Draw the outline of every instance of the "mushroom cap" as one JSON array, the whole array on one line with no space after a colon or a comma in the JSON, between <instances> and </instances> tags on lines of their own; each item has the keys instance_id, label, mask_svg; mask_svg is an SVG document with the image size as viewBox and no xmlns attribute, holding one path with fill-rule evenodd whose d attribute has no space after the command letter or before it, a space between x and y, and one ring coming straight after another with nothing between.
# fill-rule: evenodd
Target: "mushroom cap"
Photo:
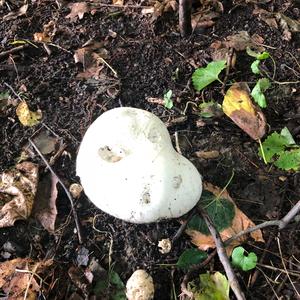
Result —
<instances>
[{"instance_id":1,"label":"mushroom cap","mask_svg":"<svg viewBox=\"0 0 300 300\"><path fill-rule=\"evenodd\" d=\"M201 176L193 164L174 150L168 131L162 121L152 113L140 109L125 107L121 107L107 111L97 118L88 129L81 143L77 158L76 170L86 194L91 201L99 208L107 213L123 220L135 223L147 223L169 218L176 218L186 213L195 206L201 196L202 188Z\"/></svg>"},{"instance_id":2,"label":"mushroom cap","mask_svg":"<svg viewBox=\"0 0 300 300\"><path fill-rule=\"evenodd\" d=\"M126 284L126 295L128 299L129 300L149 300L153 299L154 295L154 291L155 291L152 277L145 271L141 269L139 269L134 272L128 280Z\"/></svg>"}]
</instances>

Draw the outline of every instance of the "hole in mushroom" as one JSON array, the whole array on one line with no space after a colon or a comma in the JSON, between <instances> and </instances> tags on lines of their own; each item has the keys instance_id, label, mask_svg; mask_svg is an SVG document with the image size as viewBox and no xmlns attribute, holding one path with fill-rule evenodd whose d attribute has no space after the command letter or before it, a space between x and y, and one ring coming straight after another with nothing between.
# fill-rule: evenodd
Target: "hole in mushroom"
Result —
<instances>
[{"instance_id":1,"label":"hole in mushroom","mask_svg":"<svg viewBox=\"0 0 300 300\"><path fill-rule=\"evenodd\" d=\"M102 159L107 162L114 163L119 161L123 159L126 155L125 150L122 149L118 147L112 147L105 145L107 146L100 147L98 150L98 154L100 157Z\"/></svg>"}]
</instances>

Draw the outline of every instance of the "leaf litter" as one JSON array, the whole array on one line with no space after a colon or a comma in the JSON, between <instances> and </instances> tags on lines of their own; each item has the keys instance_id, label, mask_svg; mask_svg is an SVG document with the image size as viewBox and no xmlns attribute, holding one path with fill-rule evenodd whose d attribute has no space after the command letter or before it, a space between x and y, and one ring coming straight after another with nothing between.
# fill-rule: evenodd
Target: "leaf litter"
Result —
<instances>
[{"instance_id":1,"label":"leaf litter","mask_svg":"<svg viewBox=\"0 0 300 300\"><path fill-rule=\"evenodd\" d=\"M240 232L256 225L237 207L227 191L223 191L219 188L209 183L205 183L204 189L214 196L213 197L209 196L211 209L207 212L216 226L217 231L218 230L223 241L225 241ZM205 251L211 248L216 248L214 241L201 217L195 216L189 223L186 232L191 238L192 243L200 249ZM233 241L226 248L227 255L230 255L234 248L247 240L247 236L244 235ZM261 230L257 230L249 234L255 241L264 242ZM207 209L207 206L202 208ZM201 198L200 200L200 206L201 204Z\"/></svg>"}]
</instances>

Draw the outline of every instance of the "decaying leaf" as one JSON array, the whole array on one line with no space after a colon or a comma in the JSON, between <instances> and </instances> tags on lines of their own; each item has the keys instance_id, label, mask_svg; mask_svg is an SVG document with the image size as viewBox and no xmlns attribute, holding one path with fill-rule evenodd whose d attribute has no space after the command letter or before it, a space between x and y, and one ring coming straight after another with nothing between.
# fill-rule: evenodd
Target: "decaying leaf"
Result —
<instances>
[{"instance_id":1,"label":"decaying leaf","mask_svg":"<svg viewBox=\"0 0 300 300\"><path fill-rule=\"evenodd\" d=\"M58 180L57 177L50 174L48 174L41 179L38 185L36 196L33 209L33 214L34 216L48 232L53 233L55 228L55 223L57 214L56 201L58 192L57 189L57 184Z\"/></svg>"},{"instance_id":2,"label":"decaying leaf","mask_svg":"<svg viewBox=\"0 0 300 300\"><path fill-rule=\"evenodd\" d=\"M153 7L146 8L142 10L142 14L153 14L153 20L155 20L164 14L164 13L172 11L176 11L178 9L178 5L176 1L177 0L166 0L158 1L158 0L154 2Z\"/></svg>"},{"instance_id":3,"label":"decaying leaf","mask_svg":"<svg viewBox=\"0 0 300 300\"><path fill-rule=\"evenodd\" d=\"M91 10L91 9L90 5L86 2L77 2L75 3L71 3L67 6L71 9L71 11L66 17L66 18L70 18L72 20L76 20L77 18L81 19L83 18L85 13L89 13Z\"/></svg>"},{"instance_id":4,"label":"decaying leaf","mask_svg":"<svg viewBox=\"0 0 300 300\"><path fill-rule=\"evenodd\" d=\"M13 226L15 221L18 220L27 219L31 213L35 195L37 190L38 176L38 167L36 164L29 162L23 162L18 164L12 169L1 174L0 181L0 228L5 227Z\"/></svg>"},{"instance_id":5,"label":"decaying leaf","mask_svg":"<svg viewBox=\"0 0 300 300\"><path fill-rule=\"evenodd\" d=\"M56 137L50 135L48 131L44 130L42 130L33 137L33 141L42 154L46 155L51 153L55 151L57 144L58 146L59 139Z\"/></svg>"},{"instance_id":6,"label":"decaying leaf","mask_svg":"<svg viewBox=\"0 0 300 300\"><path fill-rule=\"evenodd\" d=\"M246 31L241 31L233 35L228 36L222 41L216 41L209 46L216 51L224 48L227 49L231 48L237 51L243 51L247 49L247 47L252 49L256 49L257 51L262 52L266 49L260 45L263 43L263 38L262 38L256 34L250 36L248 32Z\"/></svg>"},{"instance_id":7,"label":"decaying leaf","mask_svg":"<svg viewBox=\"0 0 300 300\"><path fill-rule=\"evenodd\" d=\"M28 7L28 4L24 4L24 5L20 7L17 11L13 11L4 16L3 17L3 21L6 21L13 20L19 17L20 16L25 15L27 11Z\"/></svg>"},{"instance_id":8,"label":"decaying leaf","mask_svg":"<svg viewBox=\"0 0 300 300\"><path fill-rule=\"evenodd\" d=\"M20 102L18 106L17 105L16 113L19 119L19 120L22 124L22 125L31 127L32 126L37 125L42 117L42 113L39 109L35 112L30 111L28 106L26 102L25 101L21 101L23 102Z\"/></svg>"},{"instance_id":9,"label":"decaying leaf","mask_svg":"<svg viewBox=\"0 0 300 300\"><path fill-rule=\"evenodd\" d=\"M40 284L41 280L41 275L46 273L49 277L49 270L53 262L52 260L48 260L44 261L36 262L28 258L17 258L12 260L0 263L0 288L7 296L3 295L6 299L21 300L25 299L25 293L27 293L26 299L37 299L42 287Z\"/></svg>"},{"instance_id":10,"label":"decaying leaf","mask_svg":"<svg viewBox=\"0 0 300 300\"><path fill-rule=\"evenodd\" d=\"M51 42L56 33L56 25L54 21L52 19L51 21L43 26L43 32L39 32L34 34L34 41L37 42L47 43Z\"/></svg>"},{"instance_id":11,"label":"decaying leaf","mask_svg":"<svg viewBox=\"0 0 300 300\"><path fill-rule=\"evenodd\" d=\"M75 51L74 57L75 63L82 63L84 71L78 74L77 77L79 79L86 79L93 78L97 79L100 77L100 73L103 67L103 62L108 56L108 51L104 47L104 43L92 41L86 45L82 48Z\"/></svg>"},{"instance_id":12,"label":"decaying leaf","mask_svg":"<svg viewBox=\"0 0 300 300\"><path fill-rule=\"evenodd\" d=\"M204 189L219 198L225 199L231 203L232 203L234 210L234 214L232 219L226 212L231 211L229 207L227 208L220 206L219 211L224 211L224 216L227 217L223 220L219 216L219 224L214 224L218 227L220 235L223 241L225 241L239 232L256 225L240 210L237 207L230 196L226 190L220 196L221 189L212 185L208 183L204 183ZM209 235L207 230L199 222L200 226L195 227L194 224L192 228L188 226L186 233L192 238L192 243L196 245L200 250L206 250L210 248L215 248L215 244L213 239L211 235ZM247 239L245 235L233 241L230 245L226 247L227 254L230 255L232 251L235 247L239 245ZM261 231L258 230L251 233L250 235L254 240L264 242ZM217 214L220 212L216 211L215 213ZM227 227L223 229L221 228L226 226ZM217 222L215 221L212 216L213 221ZM211 214L208 212L209 216Z\"/></svg>"},{"instance_id":13,"label":"decaying leaf","mask_svg":"<svg viewBox=\"0 0 300 300\"><path fill-rule=\"evenodd\" d=\"M261 139L265 135L266 129L266 121L265 117L260 108L255 106L252 102L249 92L249 88L246 83L240 82L232 85L227 91L222 105L224 113L237 125L251 137L252 139L257 140Z\"/></svg>"},{"instance_id":14,"label":"decaying leaf","mask_svg":"<svg viewBox=\"0 0 300 300\"><path fill-rule=\"evenodd\" d=\"M212 274L208 273L199 275L199 280L195 280L191 282L190 281L188 285L188 289L193 295L193 299L198 300L207 300L212 299L225 300L229 300L229 293L230 287L229 282L225 275L219 272Z\"/></svg>"},{"instance_id":15,"label":"decaying leaf","mask_svg":"<svg viewBox=\"0 0 300 300\"><path fill-rule=\"evenodd\" d=\"M259 8L257 8L253 10L253 15L257 15L261 20L268 24L271 28L275 28L276 29L281 28L282 30L282 36L283 40L287 40L287 41L291 40L293 31L294 32L300 32L300 22L296 20L292 19L288 17L282 13L278 12L279 13L270 12L266 10Z\"/></svg>"}]
</instances>

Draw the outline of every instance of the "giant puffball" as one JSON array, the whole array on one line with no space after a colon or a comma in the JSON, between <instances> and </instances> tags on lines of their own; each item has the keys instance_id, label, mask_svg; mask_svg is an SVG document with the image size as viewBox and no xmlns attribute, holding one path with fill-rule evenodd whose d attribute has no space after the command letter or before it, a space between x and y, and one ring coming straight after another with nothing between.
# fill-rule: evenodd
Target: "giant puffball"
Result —
<instances>
[{"instance_id":1,"label":"giant puffball","mask_svg":"<svg viewBox=\"0 0 300 300\"><path fill-rule=\"evenodd\" d=\"M191 210L199 200L202 190L202 183L201 176L193 164L174 149L167 129L161 120L153 114L144 110L126 107L121 107L107 111L95 120L88 129L81 143L77 158L76 170L86 195L98 208L115 217L132 223L145 223L154 222L159 220L179 217Z\"/></svg>"}]
</instances>

